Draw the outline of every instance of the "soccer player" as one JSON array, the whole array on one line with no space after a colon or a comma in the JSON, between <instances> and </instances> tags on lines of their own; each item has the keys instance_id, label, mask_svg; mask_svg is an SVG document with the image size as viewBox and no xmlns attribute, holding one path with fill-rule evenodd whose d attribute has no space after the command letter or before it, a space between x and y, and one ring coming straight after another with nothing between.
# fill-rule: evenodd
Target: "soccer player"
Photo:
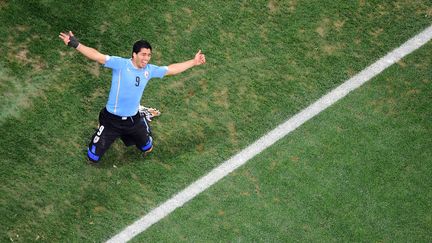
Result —
<instances>
[{"instance_id":1,"label":"soccer player","mask_svg":"<svg viewBox=\"0 0 432 243\"><path fill-rule=\"evenodd\" d=\"M112 70L112 74L111 87L106 105L100 112L99 117L99 127L92 137L87 152L87 157L92 164L98 164L101 158L106 151L115 140L120 137L127 146L134 145L145 154L149 153L153 147L153 142L148 123L144 117L140 116L139 109L141 99L145 86L151 78L162 78L167 75L175 75L187 70L195 66L201 65L206 63L205 55L199 50L193 59L179 63L172 64L167 66L158 66L149 64L152 54L152 47L146 40L139 40L133 45L131 58L125 58L103 54L94 48L88 47L78 41L71 31L67 33L60 33L59 36L67 46L74 48L89 59L97 62Z\"/></svg>"}]
</instances>

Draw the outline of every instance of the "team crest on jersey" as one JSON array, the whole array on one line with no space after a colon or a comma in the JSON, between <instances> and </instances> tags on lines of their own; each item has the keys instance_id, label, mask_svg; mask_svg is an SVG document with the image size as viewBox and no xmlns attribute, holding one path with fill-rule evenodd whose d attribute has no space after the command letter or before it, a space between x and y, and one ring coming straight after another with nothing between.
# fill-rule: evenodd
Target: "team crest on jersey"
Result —
<instances>
[{"instance_id":1,"label":"team crest on jersey","mask_svg":"<svg viewBox=\"0 0 432 243\"><path fill-rule=\"evenodd\" d=\"M146 71L144 73L145 78L148 79L149 75L149 73L150 72Z\"/></svg>"}]
</instances>

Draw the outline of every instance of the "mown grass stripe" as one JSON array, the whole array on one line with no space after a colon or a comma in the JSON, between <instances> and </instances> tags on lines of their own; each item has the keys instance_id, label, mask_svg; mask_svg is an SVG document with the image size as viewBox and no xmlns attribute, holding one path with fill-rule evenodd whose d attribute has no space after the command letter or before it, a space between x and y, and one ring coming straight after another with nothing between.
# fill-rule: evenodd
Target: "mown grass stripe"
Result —
<instances>
[{"instance_id":1,"label":"mown grass stripe","mask_svg":"<svg viewBox=\"0 0 432 243\"><path fill-rule=\"evenodd\" d=\"M344 97L349 93L362 85L404 57L425 44L432 39L432 26L429 27L380 59L327 94L297 114L268 133L246 148L241 151L183 190L141 218L107 241L108 242L127 242L137 235L141 233L157 222L165 217L179 207L183 205L230 173L267 148L333 104Z\"/></svg>"}]
</instances>

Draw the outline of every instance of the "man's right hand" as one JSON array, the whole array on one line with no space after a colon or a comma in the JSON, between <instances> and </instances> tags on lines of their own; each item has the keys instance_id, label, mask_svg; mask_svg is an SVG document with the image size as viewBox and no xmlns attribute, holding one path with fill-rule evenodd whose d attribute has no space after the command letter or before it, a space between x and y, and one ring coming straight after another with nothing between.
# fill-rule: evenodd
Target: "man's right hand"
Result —
<instances>
[{"instance_id":1,"label":"man's right hand","mask_svg":"<svg viewBox=\"0 0 432 243\"><path fill-rule=\"evenodd\" d=\"M79 44L79 42L75 36L73 35L72 31L69 31L69 33L65 33L61 32L59 36L59 38L60 38L64 41L65 45L72 46L70 47L77 48Z\"/></svg>"},{"instance_id":2,"label":"man's right hand","mask_svg":"<svg viewBox=\"0 0 432 243\"><path fill-rule=\"evenodd\" d=\"M85 45L80 43L71 31L67 32L69 33L65 33L61 32L59 36L60 39L62 39L66 46L67 45L77 49L78 53L79 52L89 59L97 62L101 64L105 64L106 60L106 56L95 49L90 47L85 46Z\"/></svg>"}]
</instances>

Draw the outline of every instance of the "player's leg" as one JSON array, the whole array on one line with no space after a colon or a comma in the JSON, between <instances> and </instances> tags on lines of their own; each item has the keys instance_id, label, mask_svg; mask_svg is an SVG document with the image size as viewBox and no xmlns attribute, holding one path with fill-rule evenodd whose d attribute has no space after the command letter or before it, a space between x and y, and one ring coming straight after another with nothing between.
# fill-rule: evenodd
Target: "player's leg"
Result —
<instances>
[{"instance_id":1,"label":"player's leg","mask_svg":"<svg viewBox=\"0 0 432 243\"><path fill-rule=\"evenodd\" d=\"M128 146L136 145L135 142L135 140L129 135L123 135L120 137L123 142L126 145L124 146L130 147Z\"/></svg>"},{"instance_id":2,"label":"player's leg","mask_svg":"<svg viewBox=\"0 0 432 243\"><path fill-rule=\"evenodd\" d=\"M88 158L91 162L98 163L103 155L106 151L108 149L118 136L118 134L110 130L108 125L108 127L107 127L103 125L100 125L98 130L94 133L92 137L88 148L87 155Z\"/></svg>"},{"instance_id":3,"label":"player's leg","mask_svg":"<svg viewBox=\"0 0 432 243\"><path fill-rule=\"evenodd\" d=\"M149 136L147 141L145 145L138 146L137 144L137 148L139 148L144 154L145 155L146 155L152 151L153 149L153 138L150 136Z\"/></svg>"},{"instance_id":4,"label":"player's leg","mask_svg":"<svg viewBox=\"0 0 432 243\"><path fill-rule=\"evenodd\" d=\"M120 134L118 130L119 129L115 129L112 123L113 121L106 117L103 113L106 111L102 110L99 116L99 122L100 124L98 129L93 135L90 142L87 153L87 156L90 161L95 163L99 162L101 158L106 151Z\"/></svg>"},{"instance_id":5,"label":"player's leg","mask_svg":"<svg viewBox=\"0 0 432 243\"><path fill-rule=\"evenodd\" d=\"M131 133L127 135L129 139L133 140L137 148L146 154L150 153L152 151L153 147L153 140L151 136L151 133L150 128L146 119L140 119L130 132L132 132Z\"/></svg>"}]
</instances>

